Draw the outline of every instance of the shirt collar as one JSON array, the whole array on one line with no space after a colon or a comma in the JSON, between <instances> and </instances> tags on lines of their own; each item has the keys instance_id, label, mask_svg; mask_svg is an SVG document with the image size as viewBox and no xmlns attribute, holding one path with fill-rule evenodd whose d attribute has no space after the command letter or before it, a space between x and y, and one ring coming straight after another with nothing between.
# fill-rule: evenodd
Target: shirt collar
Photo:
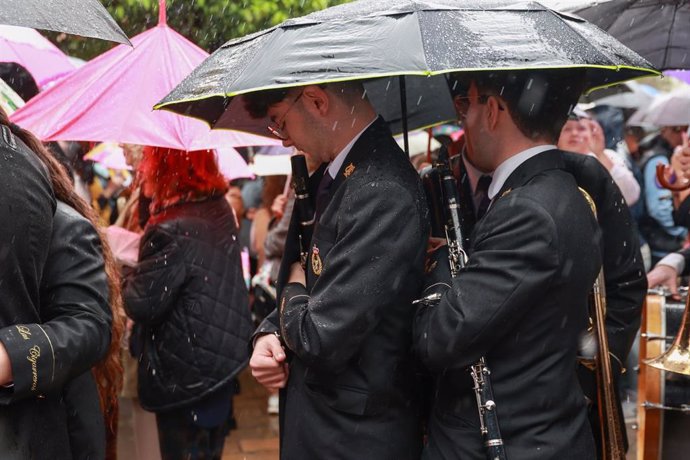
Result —
<instances>
[{"instance_id":1,"label":"shirt collar","mask_svg":"<svg viewBox=\"0 0 690 460\"><path fill-rule=\"evenodd\" d=\"M361 136L378 118L377 116L357 134L351 140L338 154L330 163L327 170L332 179L335 179L347 156L353 146L356 142Z\"/></svg>"},{"instance_id":2,"label":"shirt collar","mask_svg":"<svg viewBox=\"0 0 690 460\"><path fill-rule=\"evenodd\" d=\"M512 173L524 162L540 153L557 148L555 145L539 145L525 150L510 157L500 164L495 170L493 174L493 179L488 191L488 196L492 201L496 195L502 188L505 182Z\"/></svg>"}]
</instances>

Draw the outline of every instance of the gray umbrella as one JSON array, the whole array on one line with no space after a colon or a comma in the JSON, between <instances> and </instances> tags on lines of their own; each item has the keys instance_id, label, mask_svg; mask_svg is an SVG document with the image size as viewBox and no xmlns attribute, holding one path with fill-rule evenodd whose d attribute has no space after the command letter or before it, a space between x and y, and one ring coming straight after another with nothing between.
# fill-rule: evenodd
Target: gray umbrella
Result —
<instances>
[{"instance_id":1,"label":"gray umbrella","mask_svg":"<svg viewBox=\"0 0 690 460\"><path fill-rule=\"evenodd\" d=\"M670 93L658 96L650 105L639 110L632 116L628 122L631 125L651 125L660 127L667 126L686 126L690 125L690 91L684 88Z\"/></svg>"},{"instance_id":2,"label":"gray umbrella","mask_svg":"<svg viewBox=\"0 0 690 460\"><path fill-rule=\"evenodd\" d=\"M595 1L590 0L570 10L598 26L647 59L658 69L690 69L690 0L627 0Z\"/></svg>"},{"instance_id":3,"label":"gray umbrella","mask_svg":"<svg viewBox=\"0 0 690 460\"><path fill-rule=\"evenodd\" d=\"M156 107L206 120L213 127L239 129L262 134L266 132L266 120L252 120L244 110L241 99L235 96L254 91L337 81L362 80L385 77L384 82L374 82L375 88L366 88L371 98L386 102L389 111L388 118L406 119L396 91L390 89L399 75L405 75L406 104L410 107L410 129L442 121L437 117L428 119L419 114L446 108L453 115L443 74L460 71L510 69L587 68L587 86L591 88L655 73L648 62L599 29L578 18L557 13L537 3L531 2L519 4L481 0L469 1L435 0L360 0L289 20L273 28L228 42L215 52ZM446 98L446 105L434 102Z\"/></svg>"},{"instance_id":4,"label":"gray umbrella","mask_svg":"<svg viewBox=\"0 0 690 460\"><path fill-rule=\"evenodd\" d=\"M126 35L111 16L99 0L1 0L0 5L0 24L28 27L37 29L54 31L107 40L131 45Z\"/></svg>"}]
</instances>

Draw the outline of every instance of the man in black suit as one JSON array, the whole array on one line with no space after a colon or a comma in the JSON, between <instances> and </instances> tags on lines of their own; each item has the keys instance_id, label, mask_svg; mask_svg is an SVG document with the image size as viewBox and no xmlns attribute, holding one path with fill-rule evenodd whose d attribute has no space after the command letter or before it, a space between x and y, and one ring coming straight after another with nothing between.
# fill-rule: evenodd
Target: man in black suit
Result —
<instances>
[{"instance_id":1,"label":"man in black suit","mask_svg":"<svg viewBox=\"0 0 690 460\"><path fill-rule=\"evenodd\" d=\"M455 99L465 126L468 151L479 170L495 172L487 194L492 201L487 214L478 221L471 239L468 263L436 307L422 307L416 319L414 344L424 365L440 375L429 425L429 442L425 452L425 458L485 458L471 377L465 368L485 355L491 374L498 416L508 459L580 459L596 457L585 401L574 369L579 339L587 324L587 297L602 264L598 224L560 155L553 154L560 129L581 90L579 75L541 71L532 74L499 72L469 75L463 87L468 93Z\"/></svg>"},{"instance_id":2,"label":"man in black suit","mask_svg":"<svg viewBox=\"0 0 690 460\"><path fill-rule=\"evenodd\" d=\"M248 111L258 118L267 114L274 122L273 131L288 147L293 145L326 163L310 178L311 191L316 200L316 222L304 272L298 261L297 222L293 217L278 281L279 310L270 315L257 331L250 367L258 381L270 388L287 386L281 395L281 459L349 458L354 459L418 459L422 447L414 372L411 360L411 333L414 308L411 302L419 295L428 233L427 212L421 182L406 156L396 144L384 121L376 115L358 83L347 83L299 88L246 97ZM281 342L291 356L288 370Z\"/></svg>"},{"instance_id":3,"label":"man in black suit","mask_svg":"<svg viewBox=\"0 0 690 460\"><path fill-rule=\"evenodd\" d=\"M605 324L616 390L627 359L640 326L642 305L647 292L647 280L640 251L639 238L630 212L622 204L624 199L620 190L604 167L593 157L559 150L553 153L562 156L566 171L573 175L578 185L588 192L596 204L598 222L602 234L606 300L606 317ZM480 177L476 171L469 170L473 167L469 159L463 156L458 175L461 200L467 203L464 207L467 240L478 216L474 204L481 193L473 192L471 176ZM589 416L597 446L601 445L601 430L597 399L596 376L590 368L580 364L578 368L578 376L589 405ZM620 397L617 393L616 401L621 423L620 429L625 439L627 449L627 437ZM474 195L474 201L467 200Z\"/></svg>"},{"instance_id":4,"label":"man in black suit","mask_svg":"<svg viewBox=\"0 0 690 460\"><path fill-rule=\"evenodd\" d=\"M587 191L596 204L598 224L601 229L603 246L603 266L605 277L606 307L606 318L605 323L616 389L620 377L640 325L642 305L647 291L647 285L637 232L630 211L623 204L624 197L608 172L594 157L559 150L553 153L562 156L566 171L573 175L579 187ZM457 158L454 172L458 181L459 197L462 203L461 209L466 239L469 247L469 237L477 219L483 215L481 203L483 194L481 184L491 172L481 171L474 166L465 149ZM597 445L601 445L601 432L595 373L589 368L580 364L578 368L579 380L588 402L590 423ZM625 439L626 432L620 398L617 394L617 406L621 423L620 429ZM453 88L453 78L449 85Z\"/></svg>"}]
</instances>

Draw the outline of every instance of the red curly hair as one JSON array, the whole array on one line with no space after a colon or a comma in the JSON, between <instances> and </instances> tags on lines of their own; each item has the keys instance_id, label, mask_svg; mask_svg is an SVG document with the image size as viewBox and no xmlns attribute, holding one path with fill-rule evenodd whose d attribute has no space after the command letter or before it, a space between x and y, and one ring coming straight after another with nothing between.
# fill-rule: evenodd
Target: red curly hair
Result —
<instances>
[{"instance_id":1,"label":"red curly hair","mask_svg":"<svg viewBox=\"0 0 690 460\"><path fill-rule=\"evenodd\" d=\"M145 147L143 153L143 159L139 167L144 188L152 199L151 210L154 214L169 206L186 201L199 201L214 196L222 196L228 191L228 180L220 173L215 152L211 150L202 150L188 152L174 149L155 147Z\"/></svg>"}]
</instances>

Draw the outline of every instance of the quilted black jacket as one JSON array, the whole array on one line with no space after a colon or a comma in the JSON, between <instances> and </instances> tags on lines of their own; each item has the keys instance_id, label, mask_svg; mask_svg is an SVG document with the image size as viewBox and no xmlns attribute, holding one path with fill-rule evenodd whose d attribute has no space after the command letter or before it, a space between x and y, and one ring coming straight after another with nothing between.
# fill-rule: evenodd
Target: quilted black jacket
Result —
<instances>
[{"instance_id":1,"label":"quilted black jacket","mask_svg":"<svg viewBox=\"0 0 690 460\"><path fill-rule=\"evenodd\" d=\"M138 266L126 281L124 295L127 313L139 324L142 346L138 377L139 396L143 407L156 412L188 406L226 385L248 362L246 343L252 331L246 287L242 275L237 230L231 208L221 196L202 202L191 202L173 206L152 217L141 240Z\"/></svg>"}]
</instances>

